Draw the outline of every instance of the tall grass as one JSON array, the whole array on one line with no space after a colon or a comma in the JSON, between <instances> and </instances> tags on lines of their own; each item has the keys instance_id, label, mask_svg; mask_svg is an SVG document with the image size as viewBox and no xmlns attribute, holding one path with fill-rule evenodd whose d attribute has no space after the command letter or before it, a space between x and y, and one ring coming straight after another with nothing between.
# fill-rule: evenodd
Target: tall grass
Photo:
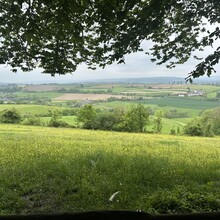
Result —
<instances>
[{"instance_id":1,"label":"tall grass","mask_svg":"<svg viewBox=\"0 0 220 220\"><path fill-rule=\"evenodd\" d=\"M92 210L142 210L152 213L175 213L190 212L213 211L220 210L219 194L220 178L220 138L193 138L177 136L121 133L85 130L48 128L14 125L0 125L0 214L53 213L61 213ZM112 203L108 200L111 195L119 191Z\"/></svg>"}]
</instances>

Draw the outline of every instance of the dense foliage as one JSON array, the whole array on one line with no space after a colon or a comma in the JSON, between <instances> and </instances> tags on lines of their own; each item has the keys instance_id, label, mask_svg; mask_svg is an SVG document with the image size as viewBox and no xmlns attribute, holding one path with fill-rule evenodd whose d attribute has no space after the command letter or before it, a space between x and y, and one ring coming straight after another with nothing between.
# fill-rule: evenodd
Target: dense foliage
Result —
<instances>
[{"instance_id":1,"label":"dense foliage","mask_svg":"<svg viewBox=\"0 0 220 220\"><path fill-rule=\"evenodd\" d=\"M92 105L90 104L86 104L88 105L84 105L79 111L77 117L78 122L81 122L83 124L83 128L90 129L94 127L93 123L96 118L96 112Z\"/></svg>"},{"instance_id":2,"label":"dense foliage","mask_svg":"<svg viewBox=\"0 0 220 220\"><path fill-rule=\"evenodd\" d=\"M158 64L167 63L169 67L173 67L177 64L186 62L192 56L192 52L196 50L203 50L205 47L210 46L219 41L220 33L220 29L216 25L211 32L207 26L211 24L217 25L220 21L220 5L218 0L184 0L110 0L105 1L97 0L65 0L67 1L59 0L52 1L42 0L18 0L14 1L10 0L0 0L0 64L9 64L15 72L19 66L24 71L28 71L39 66L44 69L44 73L48 73L52 75L59 74L64 74L75 71L77 67L80 63L86 63L88 67L93 69L98 65L103 67L114 62L120 63L124 63L124 55L142 50L141 43L145 40L152 40L153 44L152 50L148 53L155 57L151 61L159 60ZM220 56L220 46L200 62L196 67L189 75L189 77L198 77L205 74L210 75L214 70L214 66L219 62Z\"/></svg>"},{"instance_id":3,"label":"dense foliage","mask_svg":"<svg viewBox=\"0 0 220 220\"><path fill-rule=\"evenodd\" d=\"M0 117L0 122L5 123L10 123L15 124L20 122L22 118L20 114L20 112L19 112L15 109L5 109L5 110L1 112Z\"/></svg>"},{"instance_id":4,"label":"dense foliage","mask_svg":"<svg viewBox=\"0 0 220 220\"><path fill-rule=\"evenodd\" d=\"M137 106L133 106L129 109L126 111L122 109L117 109L117 108L112 112L105 112L97 114L94 108L91 104L87 104L80 108L80 109L78 113L77 120L82 123L82 127L88 129L111 130L119 131L136 132L143 132L146 130L146 126L149 121L149 109L144 107L143 105L139 104Z\"/></svg>"},{"instance_id":5,"label":"dense foliage","mask_svg":"<svg viewBox=\"0 0 220 220\"><path fill-rule=\"evenodd\" d=\"M68 127L68 124L65 122L60 119L62 119L62 115L60 111L58 110L56 110L52 112L52 115L50 120L48 124L49 127Z\"/></svg>"},{"instance_id":6,"label":"dense foliage","mask_svg":"<svg viewBox=\"0 0 220 220\"><path fill-rule=\"evenodd\" d=\"M149 121L149 109L140 104L136 105L138 106L134 106L129 110L122 115L122 117L121 121L118 126L118 130L132 132L145 132L146 130L146 126Z\"/></svg>"},{"instance_id":7,"label":"dense foliage","mask_svg":"<svg viewBox=\"0 0 220 220\"><path fill-rule=\"evenodd\" d=\"M35 116L30 116L32 117L25 118L22 122L22 124L27 125L38 126L42 126L43 124L43 123L40 118Z\"/></svg>"},{"instance_id":8,"label":"dense foliage","mask_svg":"<svg viewBox=\"0 0 220 220\"><path fill-rule=\"evenodd\" d=\"M194 119L190 121L184 128L184 133L191 136L203 136L203 131L199 120L198 119Z\"/></svg>"},{"instance_id":9,"label":"dense foliage","mask_svg":"<svg viewBox=\"0 0 220 220\"><path fill-rule=\"evenodd\" d=\"M203 113L199 118L195 118L186 125L184 129L184 133L193 136L207 136L220 135L220 108L215 108L217 109L208 110Z\"/></svg>"}]
</instances>

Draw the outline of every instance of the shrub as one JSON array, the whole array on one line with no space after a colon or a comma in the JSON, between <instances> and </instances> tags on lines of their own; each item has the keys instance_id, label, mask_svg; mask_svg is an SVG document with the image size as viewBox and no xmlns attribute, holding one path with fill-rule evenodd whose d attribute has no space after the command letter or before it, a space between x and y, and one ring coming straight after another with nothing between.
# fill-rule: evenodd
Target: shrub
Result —
<instances>
[{"instance_id":1,"label":"shrub","mask_svg":"<svg viewBox=\"0 0 220 220\"><path fill-rule=\"evenodd\" d=\"M65 109L61 112L62 116L67 116L76 115L77 114L77 110L73 108L68 108L66 109Z\"/></svg>"},{"instance_id":2,"label":"shrub","mask_svg":"<svg viewBox=\"0 0 220 220\"><path fill-rule=\"evenodd\" d=\"M180 112L176 109L171 109L164 112L164 117L169 118L184 118L189 117L188 112Z\"/></svg>"},{"instance_id":3,"label":"shrub","mask_svg":"<svg viewBox=\"0 0 220 220\"><path fill-rule=\"evenodd\" d=\"M217 109L208 110L202 113L201 118L201 122L204 129L204 132L206 136L213 136L215 133L215 135L219 135L220 133L220 108L215 108Z\"/></svg>"},{"instance_id":4,"label":"shrub","mask_svg":"<svg viewBox=\"0 0 220 220\"><path fill-rule=\"evenodd\" d=\"M194 119L188 123L184 128L184 133L191 136L203 136L203 130L200 122L199 119Z\"/></svg>"},{"instance_id":5,"label":"shrub","mask_svg":"<svg viewBox=\"0 0 220 220\"><path fill-rule=\"evenodd\" d=\"M115 130L118 123L119 123L120 119L118 116L113 113L103 113L98 115L97 116L94 120L93 120L91 125L93 129L104 130Z\"/></svg>"},{"instance_id":6,"label":"shrub","mask_svg":"<svg viewBox=\"0 0 220 220\"><path fill-rule=\"evenodd\" d=\"M217 109L208 110L202 113L200 117L196 119L194 119L189 123L185 126L184 133L189 135L196 136L204 136L211 137L215 135L219 135L220 133L220 108L215 108Z\"/></svg>"},{"instance_id":7,"label":"shrub","mask_svg":"<svg viewBox=\"0 0 220 220\"><path fill-rule=\"evenodd\" d=\"M27 125L39 126L43 125L43 123L40 118L36 117L29 117L31 118L26 118L22 123L22 124Z\"/></svg>"},{"instance_id":8,"label":"shrub","mask_svg":"<svg viewBox=\"0 0 220 220\"><path fill-rule=\"evenodd\" d=\"M56 110L52 112L52 116L48 124L49 127L69 127L69 124L61 120L62 116L60 111L58 110Z\"/></svg>"},{"instance_id":9,"label":"shrub","mask_svg":"<svg viewBox=\"0 0 220 220\"><path fill-rule=\"evenodd\" d=\"M160 110L159 110L155 112L155 117L156 117L153 121L153 129L155 133L161 133L162 129L162 118L163 112Z\"/></svg>"},{"instance_id":10,"label":"shrub","mask_svg":"<svg viewBox=\"0 0 220 220\"><path fill-rule=\"evenodd\" d=\"M70 127L69 124L61 120L50 120L50 122L48 124L49 127Z\"/></svg>"},{"instance_id":11,"label":"shrub","mask_svg":"<svg viewBox=\"0 0 220 220\"><path fill-rule=\"evenodd\" d=\"M176 131L173 127L170 131L171 136L172 135L176 135Z\"/></svg>"},{"instance_id":12,"label":"shrub","mask_svg":"<svg viewBox=\"0 0 220 220\"><path fill-rule=\"evenodd\" d=\"M2 112L0 116L0 121L3 123L10 123L15 124L20 122L22 118L20 112L19 113L16 109L12 108L14 109L7 109Z\"/></svg>"}]
</instances>

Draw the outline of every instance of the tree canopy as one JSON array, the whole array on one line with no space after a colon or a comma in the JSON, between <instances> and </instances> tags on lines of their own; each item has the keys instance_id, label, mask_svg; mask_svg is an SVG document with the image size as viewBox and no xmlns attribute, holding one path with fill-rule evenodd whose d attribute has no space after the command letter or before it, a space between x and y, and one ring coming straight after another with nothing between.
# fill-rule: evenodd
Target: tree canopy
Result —
<instances>
[{"instance_id":1,"label":"tree canopy","mask_svg":"<svg viewBox=\"0 0 220 220\"><path fill-rule=\"evenodd\" d=\"M12 70L16 72L17 68L21 68L24 72L39 67L43 68L44 72L52 75L74 72L79 64L84 63L90 68L94 69L98 66L103 67L114 62L121 63L125 62L124 55L142 50L141 43L145 40L151 40L153 44L152 48L148 51L143 51L153 56L152 62L156 60L157 64L167 63L167 66L171 68L178 64L186 62L193 54L194 50L203 50L214 43L219 41L220 35L220 29L218 26L220 22L220 7L219 0L115 0L8 0L0 0L0 64L7 64L11 66ZM214 66L219 62L220 56L220 47L218 46L212 53L200 60L200 58L195 56L194 58L199 59L199 63L192 72L188 74L188 79L206 75L210 76L215 71ZM215 28L211 31L207 28L207 24L214 24Z\"/></svg>"}]
</instances>

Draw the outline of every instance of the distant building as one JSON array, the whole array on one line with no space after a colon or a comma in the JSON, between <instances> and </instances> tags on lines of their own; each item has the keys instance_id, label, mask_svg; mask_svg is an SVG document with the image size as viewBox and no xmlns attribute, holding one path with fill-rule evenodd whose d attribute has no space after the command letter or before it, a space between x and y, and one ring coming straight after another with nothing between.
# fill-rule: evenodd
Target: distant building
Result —
<instances>
[{"instance_id":1,"label":"distant building","mask_svg":"<svg viewBox=\"0 0 220 220\"><path fill-rule=\"evenodd\" d=\"M172 93L172 96L184 97L188 94L185 92L176 92Z\"/></svg>"},{"instance_id":2,"label":"distant building","mask_svg":"<svg viewBox=\"0 0 220 220\"><path fill-rule=\"evenodd\" d=\"M195 90L193 91L189 91L187 94L187 96L204 96L205 92L204 94L204 91L200 90Z\"/></svg>"},{"instance_id":3,"label":"distant building","mask_svg":"<svg viewBox=\"0 0 220 220\"><path fill-rule=\"evenodd\" d=\"M180 97L184 97L186 95L184 94L179 94L178 96Z\"/></svg>"}]
</instances>

